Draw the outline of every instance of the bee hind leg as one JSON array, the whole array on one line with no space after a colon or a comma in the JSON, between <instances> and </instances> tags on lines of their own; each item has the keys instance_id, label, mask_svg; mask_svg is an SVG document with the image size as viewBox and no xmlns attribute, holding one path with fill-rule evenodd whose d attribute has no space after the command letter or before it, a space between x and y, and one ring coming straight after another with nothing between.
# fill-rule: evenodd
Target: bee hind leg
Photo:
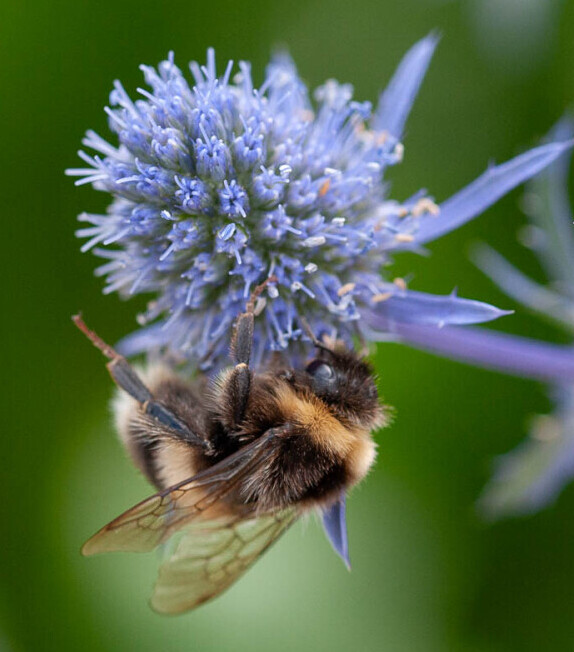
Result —
<instances>
[{"instance_id":1,"label":"bee hind leg","mask_svg":"<svg viewBox=\"0 0 574 652\"><path fill-rule=\"evenodd\" d=\"M119 354L93 331L88 328L80 315L74 315L71 320L110 361L106 366L112 378L116 384L140 404L144 412L154 418L173 433L174 437L205 448L210 444L193 432L171 411L155 400L154 396L142 381L136 372L123 356Z\"/></svg>"}]
</instances>

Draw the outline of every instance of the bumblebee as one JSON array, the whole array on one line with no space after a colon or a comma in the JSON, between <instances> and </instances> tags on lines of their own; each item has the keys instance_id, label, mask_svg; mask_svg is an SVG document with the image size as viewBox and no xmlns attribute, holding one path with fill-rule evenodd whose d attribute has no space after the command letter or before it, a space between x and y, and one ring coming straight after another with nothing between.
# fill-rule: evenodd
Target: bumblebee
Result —
<instances>
[{"instance_id":1,"label":"bumblebee","mask_svg":"<svg viewBox=\"0 0 574 652\"><path fill-rule=\"evenodd\" d=\"M85 555L113 551L149 551L171 539L150 603L155 611L168 614L183 613L213 598L230 586L299 516L316 508L327 509L341 498L341 494L364 478L374 461L376 450L371 432L386 423L388 412L380 403L373 373L368 363L338 341L328 344L309 334L317 353L303 369L293 369L278 356L272 356L268 365L257 372L249 367L258 288L237 320L231 344L232 365L211 381L202 375L188 383L166 366L155 366L140 375L76 315L73 319L77 327L111 360L106 366L120 390L113 404L118 435L135 464L158 491L116 518L87 541L82 551Z\"/></svg>"}]
</instances>

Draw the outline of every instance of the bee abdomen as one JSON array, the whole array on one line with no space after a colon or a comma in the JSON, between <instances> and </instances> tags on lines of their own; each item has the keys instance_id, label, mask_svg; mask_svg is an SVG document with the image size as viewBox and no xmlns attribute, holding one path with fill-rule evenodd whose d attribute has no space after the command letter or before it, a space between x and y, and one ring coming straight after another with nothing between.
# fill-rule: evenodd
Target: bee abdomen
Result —
<instances>
[{"instance_id":1,"label":"bee abdomen","mask_svg":"<svg viewBox=\"0 0 574 652\"><path fill-rule=\"evenodd\" d=\"M257 501L259 509L263 511L278 509L297 504L305 507L323 503L339 493L344 487L347 481L347 473L344 461L331 452L316 444L307 432L292 424L287 424L283 427L288 430L279 436L273 445L274 450L268 461L251 476L245 484L242 492L244 496Z\"/></svg>"}]
</instances>

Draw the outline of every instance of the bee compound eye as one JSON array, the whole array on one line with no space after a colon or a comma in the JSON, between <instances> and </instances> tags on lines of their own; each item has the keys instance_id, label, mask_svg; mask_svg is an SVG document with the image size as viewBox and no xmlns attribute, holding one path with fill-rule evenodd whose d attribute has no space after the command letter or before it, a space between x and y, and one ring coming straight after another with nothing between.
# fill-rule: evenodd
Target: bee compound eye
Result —
<instances>
[{"instance_id":1,"label":"bee compound eye","mask_svg":"<svg viewBox=\"0 0 574 652\"><path fill-rule=\"evenodd\" d=\"M327 363L323 361L319 360L314 360L307 368L307 372L315 379L321 383L328 383L334 379L335 373L333 367Z\"/></svg>"}]
</instances>

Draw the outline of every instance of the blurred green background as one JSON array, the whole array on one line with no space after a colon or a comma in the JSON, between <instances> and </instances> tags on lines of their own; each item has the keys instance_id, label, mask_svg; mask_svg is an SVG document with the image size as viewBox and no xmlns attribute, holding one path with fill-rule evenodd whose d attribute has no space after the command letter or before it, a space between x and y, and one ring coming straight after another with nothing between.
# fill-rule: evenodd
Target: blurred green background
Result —
<instances>
[{"instance_id":1,"label":"blurred green background","mask_svg":"<svg viewBox=\"0 0 574 652\"><path fill-rule=\"evenodd\" d=\"M78 552L83 540L150 490L124 457L110 425L108 405L112 387L101 358L73 328L69 316L78 310L111 342L132 329L139 304L101 296L101 281L93 277L94 257L80 254L74 234L76 213L103 210L108 198L87 187L75 189L63 168L79 165L75 154L86 127L106 133L105 106L113 79L120 78L131 93L141 82L139 63L156 64L173 48L178 64L203 58L212 44L222 65L229 58L251 60L258 81L274 45L288 45L304 79L313 87L329 77L354 83L358 99L375 99L407 48L435 27L444 35L407 128L405 163L392 171L394 196L403 198L424 185L441 201L483 171L491 156L501 162L536 142L574 99L574 3L548 0L474 0L466 2L430 0L292 0L287 2L100 0L3 0L0 16L3 222L3 387L1 466L0 651L295 650L484 651L572 649L574 637L574 486L566 489L554 507L533 517L486 525L475 514L474 503L489 474L492 458L516 445L525 434L528 416L549 408L542 388L533 383L473 369L394 345L379 345L377 359L382 393L399 414L393 426L379 434L380 456L375 470L349 501L349 522L353 571L349 573L331 551L316 522L296 526L228 594L189 615L170 619L153 614L147 604L157 562L155 555L112 555L84 560ZM478 220L433 245L430 260L406 255L397 260L396 274L413 274L412 288L445 294L458 285L460 295L514 307L467 261L466 248L472 240L487 239L536 277L541 272L515 242L515 231L523 221L516 191ZM521 312L496 324L499 329L546 338L555 334Z\"/></svg>"}]
</instances>

